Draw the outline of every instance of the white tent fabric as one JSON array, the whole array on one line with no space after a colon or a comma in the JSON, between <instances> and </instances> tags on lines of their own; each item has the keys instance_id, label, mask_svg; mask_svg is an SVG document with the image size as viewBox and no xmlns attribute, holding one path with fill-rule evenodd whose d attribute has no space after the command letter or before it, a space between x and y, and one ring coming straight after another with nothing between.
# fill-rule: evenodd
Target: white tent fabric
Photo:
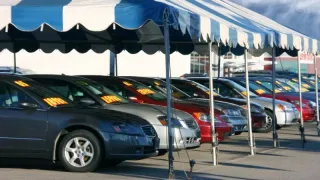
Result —
<instances>
[{"instance_id":1,"label":"white tent fabric","mask_svg":"<svg viewBox=\"0 0 320 180\"><path fill-rule=\"evenodd\" d=\"M109 49L117 53L125 49L133 53L143 50L150 54L162 49L163 39L163 15L167 10L169 17L170 31L172 35L173 51L178 51L184 54L200 48L196 48L194 44L199 44L213 41L232 48L238 46L250 49L261 49L275 46L287 50L303 50L309 52L315 52L319 51L318 41L283 26L267 18L226 0L108 0L1 0L0 5L0 43L0 51L7 48L11 51L18 51L23 48L30 52L40 48L46 52L52 52L54 47L66 53L73 49L81 52L85 52L91 49L98 53ZM140 42L140 46L131 45Z\"/></svg>"}]
</instances>

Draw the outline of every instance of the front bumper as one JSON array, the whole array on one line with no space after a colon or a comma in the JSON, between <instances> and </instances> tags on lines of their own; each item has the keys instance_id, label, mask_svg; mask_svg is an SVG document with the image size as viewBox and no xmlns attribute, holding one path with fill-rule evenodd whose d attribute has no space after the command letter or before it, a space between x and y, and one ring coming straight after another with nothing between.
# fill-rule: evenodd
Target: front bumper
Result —
<instances>
[{"instance_id":1,"label":"front bumper","mask_svg":"<svg viewBox=\"0 0 320 180\"><path fill-rule=\"evenodd\" d=\"M289 111L276 111L277 123L277 124L281 126L284 125L291 125L295 124L299 121L300 117L300 112L297 110L293 110Z\"/></svg>"},{"instance_id":2,"label":"front bumper","mask_svg":"<svg viewBox=\"0 0 320 180\"><path fill-rule=\"evenodd\" d=\"M257 113L251 113L252 121L252 126L254 130L259 129L263 127L264 127L266 120L266 116L265 114Z\"/></svg>"},{"instance_id":3,"label":"front bumper","mask_svg":"<svg viewBox=\"0 0 320 180\"><path fill-rule=\"evenodd\" d=\"M200 145L200 139L201 139L200 135L200 131L199 129L191 130L193 129L179 128L173 128L173 134L175 138L174 143L174 150L179 150L187 148L192 148L199 147ZM152 127L154 127L160 139L160 142L159 149L168 149L168 128L165 126L159 125L155 125Z\"/></svg>"},{"instance_id":4,"label":"front bumper","mask_svg":"<svg viewBox=\"0 0 320 180\"><path fill-rule=\"evenodd\" d=\"M242 132L247 131L247 128L246 127L248 122L247 119L241 116L234 117L230 116L228 116L228 118L230 121L233 127L232 130L235 132Z\"/></svg>"},{"instance_id":5,"label":"front bumper","mask_svg":"<svg viewBox=\"0 0 320 180\"><path fill-rule=\"evenodd\" d=\"M131 135L112 133L103 133L104 142L105 146L106 159L128 160L138 160L148 158L154 156L156 156L158 152L160 140L158 137L151 137L143 136Z\"/></svg>"},{"instance_id":6,"label":"front bumper","mask_svg":"<svg viewBox=\"0 0 320 180\"><path fill-rule=\"evenodd\" d=\"M218 133L218 140L221 141L222 141L226 139L231 136L234 132L234 131L230 126L227 126L223 127L216 127L216 133ZM200 125L201 133L201 143L210 143L212 142L211 127L210 125Z\"/></svg>"}]
</instances>

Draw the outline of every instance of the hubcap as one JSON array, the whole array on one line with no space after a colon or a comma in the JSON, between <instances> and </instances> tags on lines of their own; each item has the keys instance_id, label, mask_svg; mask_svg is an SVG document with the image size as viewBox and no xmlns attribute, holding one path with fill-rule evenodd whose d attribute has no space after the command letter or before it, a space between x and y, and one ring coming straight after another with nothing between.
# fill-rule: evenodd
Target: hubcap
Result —
<instances>
[{"instance_id":1,"label":"hubcap","mask_svg":"<svg viewBox=\"0 0 320 180\"><path fill-rule=\"evenodd\" d=\"M272 117L268 115L266 117L265 129L269 129L272 125Z\"/></svg>"},{"instance_id":2,"label":"hubcap","mask_svg":"<svg viewBox=\"0 0 320 180\"><path fill-rule=\"evenodd\" d=\"M72 139L67 143L67 144L64 151L66 159L69 163L71 165L75 167L84 167L88 165L92 160L94 156L94 150L93 146L90 141L85 138L80 137L76 137Z\"/></svg>"}]
</instances>

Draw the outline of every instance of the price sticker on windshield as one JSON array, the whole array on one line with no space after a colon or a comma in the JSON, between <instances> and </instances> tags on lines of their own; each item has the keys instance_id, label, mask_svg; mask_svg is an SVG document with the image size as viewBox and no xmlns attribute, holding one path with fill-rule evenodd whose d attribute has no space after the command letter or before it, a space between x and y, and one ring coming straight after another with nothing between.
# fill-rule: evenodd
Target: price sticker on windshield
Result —
<instances>
[{"instance_id":1,"label":"price sticker on windshield","mask_svg":"<svg viewBox=\"0 0 320 180\"><path fill-rule=\"evenodd\" d=\"M54 107L60 105L64 105L68 104L67 102L60 98L44 98L43 100L50 106Z\"/></svg>"},{"instance_id":2,"label":"price sticker on windshield","mask_svg":"<svg viewBox=\"0 0 320 180\"><path fill-rule=\"evenodd\" d=\"M283 88L288 91L289 90L291 90L291 88L287 86L284 86Z\"/></svg>"},{"instance_id":3,"label":"price sticker on windshield","mask_svg":"<svg viewBox=\"0 0 320 180\"><path fill-rule=\"evenodd\" d=\"M101 99L107 103L109 104L119 102L122 100L116 96L112 95L108 95L110 96L102 96Z\"/></svg>"},{"instance_id":4,"label":"price sticker on windshield","mask_svg":"<svg viewBox=\"0 0 320 180\"><path fill-rule=\"evenodd\" d=\"M247 96L247 92L243 92L245 91L241 92L242 95Z\"/></svg>"},{"instance_id":5,"label":"price sticker on windshield","mask_svg":"<svg viewBox=\"0 0 320 180\"><path fill-rule=\"evenodd\" d=\"M145 88L146 89L139 89L137 90L140 94L144 95L148 95L156 93L155 92L149 89Z\"/></svg>"},{"instance_id":6,"label":"price sticker on windshield","mask_svg":"<svg viewBox=\"0 0 320 180\"><path fill-rule=\"evenodd\" d=\"M29 87L29 84L26 83L20 80L16 81L13 82L21 87Z\"/></svg>"},{"instance_id":7,"label":"price sticker on windshield","mask_svg":"<svg viewBox=\"0 0 320 180\"><path fill-rule=\"evenodd\" d=\"M256 92L259 94L264 94L265 92L265 91L261 89L257 89Z\"/></svg>"},{"instance_id":8,"label":"price sticker on windshield","mask_svg":"<svg viewBox=\"0 0 320 180\"><path fill-rule=\"evenodd\" d=\"M293 81L297 82L299 81L295 78L292 78Z\"/></svg>"},{"instance_id":9,"label":"price sticker on windshield","mask_svg":"<svg viewBox=\"0 0 320 180\"><path fill-rule=\"evenodd\" d=\"M281 91L277 89L275 89L275 93L280 93Z\"/></svg>"},{"instance_id":10,"label":"price sticker on windshield","mask_svg":"<svg viewBox=\"0 0 320 180\"><path fill-rule=\"evenodd\" d=\"M257 82L256 83L261 84L263 83L259 81L255 81Z\"/></svg>"},{"instance_id":11,"label":"price sticker on windshield","mask_svg":"<svg viewBox=\"0 0 320 180\"><path fill-rule=\"evenodd\" d=\"M313 84L315 84L315 82L313 81L309 81Z\"/></svg>"},{"instance_id":12,"label":"price sticker on windshield","mask_svg":"<svg viewBox=\"0 0 320 180\"><path fill-rule=\"evenodd\" d=\"M307 84L302 84L302 86L306 88L310 88L311 87Z\"/></svg>"},{"instance_id":13,"label":"price sticker on windshield","mask_svg":"<svg viewBox=\"0 0 320 180\"><path fill-rule=\"evenodd\" d=\"M123 81L123 84L127 86L132 86L132 84L126 81Z\"/></svg>"},{"instance_id":14,"label":"price sticker on windshield","mask_svg":"<svg viewBox=\"0 0 320 180\"><path fill-rule=\"evenodd\" d=\"M156 84L158 86L160 86L160 83L156 81L153 83Z\"/></svg>"},{"instance_id":15,"label":"price sticker on windshield","mask_svg":"<svg viewBox=\"0 0 320 180\"><path fill-rule=\"evenodd\" d=\"M276 81L276 84L280 85L281 83L278 81Z\"/></svg>"}]
</instances>

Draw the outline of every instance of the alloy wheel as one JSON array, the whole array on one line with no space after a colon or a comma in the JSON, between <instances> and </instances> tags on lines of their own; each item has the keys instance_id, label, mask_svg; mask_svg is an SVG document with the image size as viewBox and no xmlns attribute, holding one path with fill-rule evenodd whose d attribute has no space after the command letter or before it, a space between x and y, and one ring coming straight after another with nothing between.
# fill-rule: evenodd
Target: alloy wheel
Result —
<instances>
[{"instance_id":1,"label":"alloy wheel","mask_svg":"<svg viewBox=\"0 0 320 180\"><path fill-rule=\"evenodd\" d=\"M68 141L68 142L65 147L64 151L65 157L69 164L75 167L83 167L87 166L91 162L94 157L94 148L92 144L88 139L81 137L75 137Z\"/></svg>"}]
</instances>

